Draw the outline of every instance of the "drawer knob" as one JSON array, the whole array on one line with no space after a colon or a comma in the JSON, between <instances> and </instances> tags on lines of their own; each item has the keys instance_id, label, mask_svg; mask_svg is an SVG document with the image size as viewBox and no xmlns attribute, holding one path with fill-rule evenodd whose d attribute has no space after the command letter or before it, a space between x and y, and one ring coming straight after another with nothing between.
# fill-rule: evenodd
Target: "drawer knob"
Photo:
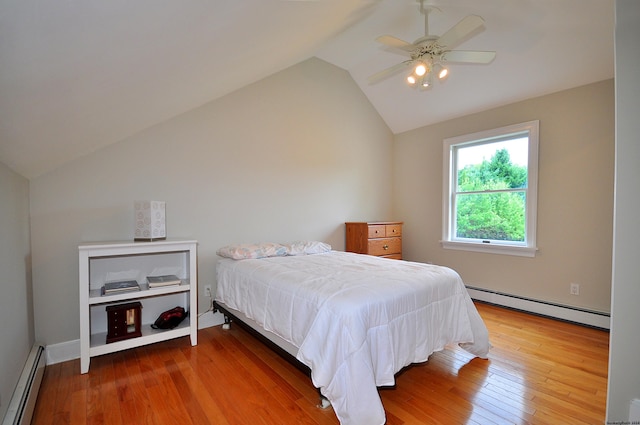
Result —
<instances>
[{"instance_id":1,"label":"drawer knob","mask_svg":"<svg viewBox=\"0 0 640 425\"><path fill-rule=\"evenodd\" d=\"M389 248L389 246L385 244L384 246L383 244L383 249L386 250L390 249Z\"/></svg>"}]
</instances>

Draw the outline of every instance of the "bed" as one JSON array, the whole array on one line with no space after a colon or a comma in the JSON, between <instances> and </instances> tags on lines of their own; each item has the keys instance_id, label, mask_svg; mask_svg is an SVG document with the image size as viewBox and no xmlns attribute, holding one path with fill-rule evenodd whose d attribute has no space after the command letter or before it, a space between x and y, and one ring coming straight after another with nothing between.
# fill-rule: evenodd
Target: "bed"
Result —
<instances>
[{"instance_id":1,"label":"bed","mask_svg":"<svg viewBox=\"0 0 640 425\"><path fill-rule=\"evenodd\" d=\"M342 425L376 425L385 423L385 415L377 387L394 385L396 372L409 364L426 361L433 352L444 349L447 344L458 344L477 357L486 358L490 347L487 330L457 272L445 267L331 250L326 244L307 243L301 244L274 244L269 249L232 246L217 251L222 257L217 266L216 305L258 331L310 369L312 382L329 401Z\"/></svg>"}]
</instances>

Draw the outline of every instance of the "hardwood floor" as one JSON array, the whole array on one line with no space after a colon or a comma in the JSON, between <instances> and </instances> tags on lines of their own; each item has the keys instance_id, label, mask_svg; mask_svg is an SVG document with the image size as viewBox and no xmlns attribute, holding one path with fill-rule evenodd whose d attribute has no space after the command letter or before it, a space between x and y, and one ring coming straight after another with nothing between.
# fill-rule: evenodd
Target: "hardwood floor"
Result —
<instances>
[{"instance_id":1,"label":"hardwood floor","mask_svg":"<svg viewBox=\"0 0 640 425\"><path fill-rule=\"evenodd\" d=\"M91 359L90 373L81 376L79 360L47 366L32 424L218 424L222 425L293 424L338 424L332 409L317 409L318 394L307 376L238 326L234 324L229 332L216 327L199 330L199 346L191 347L187 337ZM603 424L605 417L609 333L602 331L478 303L478 309L488 328L493 346L488 360L477 359L458 347L451 347L432 355L427 362L407 367L397 375L396 387L379 389L389 425L406 424Z\"/></svg>"}]
</instances>

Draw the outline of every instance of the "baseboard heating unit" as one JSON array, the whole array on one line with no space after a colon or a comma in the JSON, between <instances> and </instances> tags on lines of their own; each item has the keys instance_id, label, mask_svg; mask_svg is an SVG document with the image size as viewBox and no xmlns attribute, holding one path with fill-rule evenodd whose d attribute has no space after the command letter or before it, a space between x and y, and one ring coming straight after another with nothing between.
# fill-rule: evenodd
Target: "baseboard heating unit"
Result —
<instances>
[{"instance_id":1,"label":"baseboard heating unit","mask_svg":"<svg viewBox=\"0 0 640 425\"><path fill-rule=\"evenodd\" d=\"M46 358L43 345L35 344L30 351L26 364L19 379L3 421L3 425L29 424L32 418L39 389L44 373L46 365Z\"/></svg>"},{"instance_id":2,"label":"baseboard heating unit","mask_svg":"<svg viewBox=\"0 0 640 425\"><path fill-rule=\"evenodd\" d=\"M606 313L542 301L526 298L509 294L497 292L477 287L467 286L468 293L472 299L524 311L531 313L554 318L606 330L610 329L610 315Z\"/></svg>"}]
</instances>

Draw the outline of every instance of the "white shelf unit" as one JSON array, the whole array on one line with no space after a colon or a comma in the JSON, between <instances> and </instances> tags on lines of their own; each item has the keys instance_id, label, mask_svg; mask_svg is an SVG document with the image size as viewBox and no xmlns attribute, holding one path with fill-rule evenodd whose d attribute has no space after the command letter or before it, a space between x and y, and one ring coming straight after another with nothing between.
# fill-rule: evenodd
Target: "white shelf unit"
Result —
<instances>
[{"instance_id":1,"label":"white shelf unit","mask_svg":"<svg viewBox=\"0 0 640 425\"><path fill-rule=\"evenodd\" d=\"M149 242L119 242L87 243L79 245L79 301L80 319L81 373L88 373L91 357L102 355L183 336L190 336L191 345L197 345L197 240L164 240ZM107 326L106 306L138 300L142 305L141 336L106 344ZM189 313L188 317L176 328L169 330L155 330L150 327L160 313L177 306L183 306ZM106 281L136 279L140 287L140 291L103 295L101 289ZM157 288L149 288L146 281L148 275L174 274L182 280L182 284Z\"/></svg>"}]
</instances>

